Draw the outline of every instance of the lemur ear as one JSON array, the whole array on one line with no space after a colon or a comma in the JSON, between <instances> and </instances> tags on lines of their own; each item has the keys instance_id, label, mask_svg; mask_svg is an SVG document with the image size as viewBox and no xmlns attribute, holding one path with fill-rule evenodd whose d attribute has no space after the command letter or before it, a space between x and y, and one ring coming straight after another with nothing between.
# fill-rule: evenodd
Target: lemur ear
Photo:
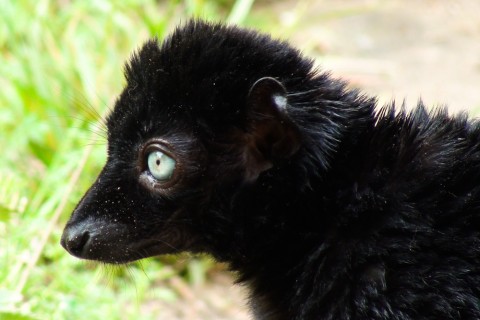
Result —
<instances>
[{"instance_id":1,"label":"lemur ear","mask_svg":"<svg viewBox=\"0 0 480 320\"><path fill-rule=\"evenodd\" d=\"M289 158L297 152L300 146L300 134L297 127L292 121L288 115L287 110L288 102L286 88L277 80L270 77L266 77L258 80L251 86L248 96L247 103L247 113L249 125L247 135L247 166L254 169L256 172L255 176L271 167L274 162L284 160Z\"/></svg>"}]
</instances>

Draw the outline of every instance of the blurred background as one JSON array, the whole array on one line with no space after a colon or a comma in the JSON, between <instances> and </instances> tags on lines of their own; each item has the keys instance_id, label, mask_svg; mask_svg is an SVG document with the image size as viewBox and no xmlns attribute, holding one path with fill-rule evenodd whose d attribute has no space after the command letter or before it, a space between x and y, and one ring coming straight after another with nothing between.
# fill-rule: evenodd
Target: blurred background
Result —
<instances>
[{"instance_id":1,"label":"blurred background","mask_svg":"<svg viewBox=\"0 0 480 320\"><path fill-rule=\"evenodd\" d=\"M0 0L0 320L57 319L248 319L246 294L242 287L233 285L233 275L206 257L179 256L150 259L121 268L79 261L66 253L59 244L62 229L73 208L99 172L105 161L106 142L100 119L105 116L124 83L122 68L131 53L151 36L162 38L178 24L193 16L216 21L224 21L258 29L289 41L308 55L316 58L320 67L350 81L352 87L360 88L369 95L377 95L381 104L395 100L414 107L420 96L428 106L449 105L451 111L467 110L475 116L480 109L480 0L370 0L173 0L169 1L59 0Z\"/></svg>"}]
</instances>

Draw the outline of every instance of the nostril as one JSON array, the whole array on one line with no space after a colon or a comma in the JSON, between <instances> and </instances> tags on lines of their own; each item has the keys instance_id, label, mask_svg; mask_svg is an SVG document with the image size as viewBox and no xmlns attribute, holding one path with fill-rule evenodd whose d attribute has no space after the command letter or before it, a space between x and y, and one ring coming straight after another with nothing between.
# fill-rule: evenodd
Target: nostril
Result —
<instances>
[{"instance_id":1,"label":"nostril","mask_svg":"<svg viewBox=\"0 0 480 320\"><path fill-rule=\"evenodd\" d=\"M85 230L70 230L66 229L61 241L62 246L70 253L75 256L81 257L84 252L86 246L90 239L90 235L89 231Z\"/></svg>"}]
</instances>

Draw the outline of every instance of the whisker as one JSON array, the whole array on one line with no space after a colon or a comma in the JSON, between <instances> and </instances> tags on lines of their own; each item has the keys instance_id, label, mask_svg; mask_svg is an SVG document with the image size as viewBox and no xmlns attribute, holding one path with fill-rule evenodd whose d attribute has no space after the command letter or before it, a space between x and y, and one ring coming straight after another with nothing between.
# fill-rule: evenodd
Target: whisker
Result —
<instances>
[{"instance_id":1,"label":"whisker","mask_svg":"<svg viewBox=\"0 0 480 320\"><path fill-rule=\"evenodd\" d=\"M164 244L173 249L176 251L180 251L178 250L180 249L171 244L161 239L151 238L149 240L157 241L159 243Z\"/></svg>"}]
</instances>

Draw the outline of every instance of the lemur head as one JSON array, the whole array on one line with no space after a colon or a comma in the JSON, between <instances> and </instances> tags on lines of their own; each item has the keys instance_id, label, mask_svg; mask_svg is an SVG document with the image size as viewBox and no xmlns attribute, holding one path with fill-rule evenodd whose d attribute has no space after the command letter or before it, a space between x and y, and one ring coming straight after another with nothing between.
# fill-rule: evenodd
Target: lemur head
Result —
<instances>
[{"instance_id":1,"label":"lemur head","mask_svg":"<svg viewBox=\"0 0 480 320\"><path fill-rule=\"evenodd\" d=\"M122 263L150 256L187 250L205 251L205 236L198 226L213 214L221 215L231 210L233 196L242 188L256 183L260 175L294 156L301 147L301 134L289 115L287 90L303 83L311 77L312 61L302 58L298 51L288 45L252 31L193 20L177 30L161 44L154 40L148 41L131 59L125 69L127 84L107 119L108 135L108 159L101 173L74 210L62 237L62 244L69 252L77 257L113 263Z\"/></svg>"}]
</instances>

